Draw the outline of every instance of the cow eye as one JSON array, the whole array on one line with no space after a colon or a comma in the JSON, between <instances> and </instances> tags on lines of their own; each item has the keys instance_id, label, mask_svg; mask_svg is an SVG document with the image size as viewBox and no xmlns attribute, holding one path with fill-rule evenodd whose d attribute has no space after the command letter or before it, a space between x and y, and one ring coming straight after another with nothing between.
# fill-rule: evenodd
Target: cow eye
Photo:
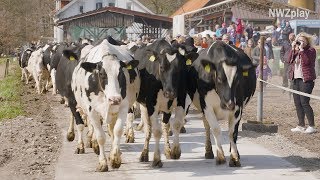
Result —
<instances>
[{"instance_id":1,"label":"cow eye","mask_svg":"<svg viewBox=\"0 0 320 180\"><path fill-rule=\"evenodd\" d=\"M165 70L164 66L160 66L160 71L162 72L166 71Z\"/></svg>"}]
</instances>

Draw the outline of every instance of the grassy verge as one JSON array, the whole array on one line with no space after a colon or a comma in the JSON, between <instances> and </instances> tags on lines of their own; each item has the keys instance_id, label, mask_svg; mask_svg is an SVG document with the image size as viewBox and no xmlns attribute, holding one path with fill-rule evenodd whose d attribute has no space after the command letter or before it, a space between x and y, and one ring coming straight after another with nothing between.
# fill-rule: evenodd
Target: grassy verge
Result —
<instances>
[{"instance_id":1,"label":"grassy verge","mask_svg":"<svg viewBox=\"0 0 320 180\"><path fill-rule=\"evenodd\" d=\"M9 72L9 76L8 76L0 81L0 122L2 119L13 118L23 114L23 110L21 102L21 98L20 96L22 89L22 85L20 81L21 72L20 72L18 67L17 62L15 62L10 64L11 67Z\"/></svg>"}]
</instances>

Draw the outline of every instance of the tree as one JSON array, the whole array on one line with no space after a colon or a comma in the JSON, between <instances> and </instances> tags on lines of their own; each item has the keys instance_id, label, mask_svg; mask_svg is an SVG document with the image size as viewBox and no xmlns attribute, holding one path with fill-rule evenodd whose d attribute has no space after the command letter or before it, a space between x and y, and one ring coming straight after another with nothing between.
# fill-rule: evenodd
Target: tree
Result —
<instances>
[{"instance_id":1,"label":"tree","mask_svg":"<svg viewBox=\"0 0 320 180\"><path fill-rule=\"evenodd\" d=\"M55 5L55 1L51 0L0 0L0 14L2 18L0 18L0 53L7 53L16 47L31 41L37 41L41 37L53 36L53 28L52 13L54 9Z\"/></svg>"}]
</instances>

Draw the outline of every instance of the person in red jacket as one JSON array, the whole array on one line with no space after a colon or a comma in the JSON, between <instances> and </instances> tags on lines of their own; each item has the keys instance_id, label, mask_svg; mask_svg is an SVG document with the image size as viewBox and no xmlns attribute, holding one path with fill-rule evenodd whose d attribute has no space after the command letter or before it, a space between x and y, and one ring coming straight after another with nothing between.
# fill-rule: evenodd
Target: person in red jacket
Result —
<instances>
[{"instance_id":1,"label":"person in red jacket","mask_svg":"<svg viewBox=\"0 0 320 180\"><path fill-rule=\"evenodd\" d=\"M314 80L316 79L315 66L316 54L316 50L312 46L312 39L310 35L304 33L300 33L297 37L296 41L292 42L292 48L289 54L288 63L290 64L289 75L290 79L293 80L293 89L299 91L306 93L311 94L314 87ZM316 132L314 120L314 113L312 108L310 105L310 98L302 95L294 94L293 96L297 114L299 122L296 128L291 129L292 132L297 132L312 133ZM307 117L309 125L305 130L305 116Z\"/></svg>"},{"instance_id":2,"label":"person in red jacket","mask_svg":"<svg viewBox=\"0 0 320 180\"><path fill-rule=\"evenodd\" d=\"M241 41L240 40L240 39L243 33L243 27L241 19L239 19L237 20L236 33L236 43Z\"/></svg>"}]
</instances>

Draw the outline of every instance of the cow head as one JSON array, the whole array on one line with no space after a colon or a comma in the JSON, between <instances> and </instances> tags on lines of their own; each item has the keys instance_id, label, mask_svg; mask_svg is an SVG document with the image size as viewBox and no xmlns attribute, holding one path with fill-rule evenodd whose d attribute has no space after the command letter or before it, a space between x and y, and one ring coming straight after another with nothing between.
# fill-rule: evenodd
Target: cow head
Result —
<instances>
[{"instance_id":1,"label":"cow head","mask_svg":"<svg viewBox=\"0 0 320 180\"><path fill-rule=\"evenodd\" d=\"M161 81L162 86L163 90L164 96L172 100L177 97L178 92L178 88L181 76L181 72L185 69L186 65L186 56L185 58L186 53L184 49L178 48L174 48L170 46L162 49L159 51L146 50L146 57L150 62L151 60L151 65L148 70L150 72L154 72L155 75L158 80Z\"/></svg>"},{"instance_id":2,"label":"cow head","mask_svg":"<svg viewBox=\"0 0 320 180\"><path fill-rule=\"evenodd\" d=\"M229 110L235 110L236 96L237 91L239 91L239 87L241 83L244 71L246 71L253 66L251 62L246 62L239 56L240 50L233 47L222 42L218 42L213 44L207 52L206 58L201 59L202 70L203 74L203 78L209 81L214 83L215 89L219 97L221 102L220 104L221 108Z\"/></svg>"},{"instance_id":3,"label":"cow head","mask_svg":"<svg viewBox=\"0 0 320 180\"><path fill-rule=\"evenodd\" d=\"M119 105L126 95L126 80L125 71L135 69L138 65L139 61L135 60L132 60L129 62L127 64L119 60L116 54L108 54L103 57L102 61L96 63L86 62L81 63L81 67L87 71L92 73L93 79L98 80L98 85L99 91L103 92L108 103L109 104L114 106Z\"/></svg>"}]
</instances>

